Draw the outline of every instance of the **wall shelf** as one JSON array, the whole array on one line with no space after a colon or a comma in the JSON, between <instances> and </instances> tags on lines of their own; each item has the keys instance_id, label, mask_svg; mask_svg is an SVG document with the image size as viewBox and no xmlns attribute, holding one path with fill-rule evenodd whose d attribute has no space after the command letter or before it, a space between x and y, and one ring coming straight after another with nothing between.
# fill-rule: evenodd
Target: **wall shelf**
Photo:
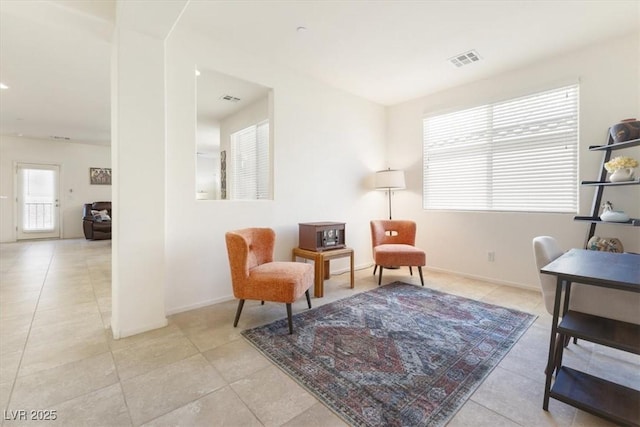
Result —
<instances>
[{"instance_id":1,"label":"wall shelf","mask_svg":"<svg viewBox=\"0 0 640 427\"><path fill-rule=\"evenodd\" d=\"M628 148L640 145L640 139L635 139L633 140L617 143L610 142L609 144L604 145L590 146L588 150L592 151L615 150L618 149Z\"/></svg>"},{"instance_id":2,"label":"wall shelf","mask_svg":"<svg viewBox=\"0 0 640 427\"><path fill-rule=\"evenodd\" d=\"M618 182L600 181L583 181L582 180L581 185L590 186L611 186L632 185L636 185L640 184L640 178L636 178L636 179L629 181Z\"/></svg>"},{"instance_id":3,"label":"wall shelf","mask_svg":"<svg viewBox=\"0 0 640 427\"><path fill-rule=\"evenodd\" d=\"M590 216L575 216L574 221L585 221L591 223L585 241L584 248L586 248L590 239L595 235L596 225L601 224L626 225L636 226L640 226L640 219L633 218L625 222L602 221L599 216L600 209L602 202L605 187L636 185L640 184L640 177L630 181L616 182L607 181L607 172L605 168L605 163L611 159L612 151L638 146L640 146L640 139L636 139L628 141L615 143L609 131L608 141L606 145L590 146L589 151L603 151L603 156L598 179L593 181L582 181L580 185L589 186L596 186Z\"/></svg>"},{"instance_id":4,"label":"wall shelf","mask_svg":"<svg viewBox=\"0 0 640 427\"><path fill-rule=\"evenodd\" d=\"M584 221L596 224L608 224L623 225L640 226L640 219L633 218L628 221L624 222L602 221L599 217L583 216L575 216L574 219L576 221Z\"/></svg>"}]
</instances>

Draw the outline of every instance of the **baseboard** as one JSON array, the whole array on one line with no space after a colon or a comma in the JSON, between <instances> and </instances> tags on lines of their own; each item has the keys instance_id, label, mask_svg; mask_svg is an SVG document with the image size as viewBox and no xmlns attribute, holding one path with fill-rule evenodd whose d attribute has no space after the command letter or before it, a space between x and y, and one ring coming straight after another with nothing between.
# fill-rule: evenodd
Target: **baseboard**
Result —
<instances>
[{"instance_id":1,"label":"baseboard","mask_svg":"<svg viewBox=\"0 0 640 427\"><path fill-rule=\"evenodd\" d=\"M166 314L167 316L208 306L224 302L230 301L235 299L233 295L223 296L224 297L215 298L188 305L166 309Z\"/></svg>"},{"instance_id":2,"label":"baseboard","mask_svg":"<svg viewBox=\"0 0 640 427\"><path fill-rule=\"evenodd\" d=\"M448 270L446 269L425 266L424 269L436 272L440 272L459 276L467 278L486 282L496 284L518 288L523 289L536 291L541 292L540 288L536 286L527 285L515 282L507 281L471 274Z\"/></svg>"},{"instance_id":3,"label":"baseboard","mask_svg":"<svg viewBox=\"0 0 640 427\"><path fill-rule=\"evenodd\" d=\"M165 327L169 324L166 318L165 318L157 322L137 328L129 329L122 329L119 331L114 330L113 321L111 326L114 339L124 338L153 330Z\"/></svg>"},{"instance_id":4,"label":"baseboard","mask_svg":"<svg viewBox=\"0 0 640 427\"><path fill-rule=\"evenodd\" d=\"M337 269L335 270L331 270L331 274L334 275L338 275L351 272L350 271L350 267L346 267L346 268ZM354 272L357 271L373 267L373 263L365 263L367 264L354 265Z\"/></svg>"}]
</instances>

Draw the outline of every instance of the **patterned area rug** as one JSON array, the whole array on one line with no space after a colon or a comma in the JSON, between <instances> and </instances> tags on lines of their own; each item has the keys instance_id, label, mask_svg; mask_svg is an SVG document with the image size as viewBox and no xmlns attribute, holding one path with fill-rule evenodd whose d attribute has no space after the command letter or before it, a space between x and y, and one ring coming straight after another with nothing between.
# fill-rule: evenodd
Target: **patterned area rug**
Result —
<instances>
[{"instance_id":1,"label":"patterned area rug","mask_svg":"<svg viewBox=\"0 0 640 427\"><path fill-rule=\"evenodd\" d=\"M294 335L289 335L286 319L241 332L253 345L351 425L374 426L427 426L444 425L457 411L532 323L537 316L399 282L391 284L294 315Z\"/></svg>"}]
</instances>

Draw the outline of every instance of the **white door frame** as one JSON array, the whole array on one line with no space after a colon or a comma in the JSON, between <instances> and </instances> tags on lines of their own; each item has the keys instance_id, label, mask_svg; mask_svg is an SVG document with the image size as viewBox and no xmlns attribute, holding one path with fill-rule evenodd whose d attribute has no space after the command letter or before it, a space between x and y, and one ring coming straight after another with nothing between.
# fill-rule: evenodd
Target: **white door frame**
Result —
<instances>
[{"instance_id":1,"label":"white door frame","mask_svg":"<svg viewBox=\"0 0 640 427\"><path fill-rule=\"evenodd\" d=\"M14 162L14 177L15 207L14 211L16 240L39 239L52 239L61 238L62 234L62 219L60 214L61 174L61 165L57 164L50 164L27 162ZM54 228L50 231L47 230L43 231L38 230L26 231L22 230L22 208L21 179L19 176L19 169L38 169L51 170L56 173L56 181L55 186L56 196L53 207L54 211Z\"/></svg>"}]
</instances>

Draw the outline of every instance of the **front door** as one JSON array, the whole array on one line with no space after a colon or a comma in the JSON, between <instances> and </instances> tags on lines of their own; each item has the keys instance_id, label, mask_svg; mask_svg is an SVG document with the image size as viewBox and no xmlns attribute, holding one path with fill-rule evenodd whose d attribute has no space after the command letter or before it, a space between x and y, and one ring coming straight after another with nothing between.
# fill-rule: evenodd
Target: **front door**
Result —
<instances>
[{"instance_id":1,"label":"front door","mask_svg":"<svg viewBox=\"0 0 640 427\"><path fill-rule=\"evenodd\" d=\"M17 239L60 238L59 202L59 165L47 165L19 163L16 168L17 172Z\"/></svg>"}]
</instances>

